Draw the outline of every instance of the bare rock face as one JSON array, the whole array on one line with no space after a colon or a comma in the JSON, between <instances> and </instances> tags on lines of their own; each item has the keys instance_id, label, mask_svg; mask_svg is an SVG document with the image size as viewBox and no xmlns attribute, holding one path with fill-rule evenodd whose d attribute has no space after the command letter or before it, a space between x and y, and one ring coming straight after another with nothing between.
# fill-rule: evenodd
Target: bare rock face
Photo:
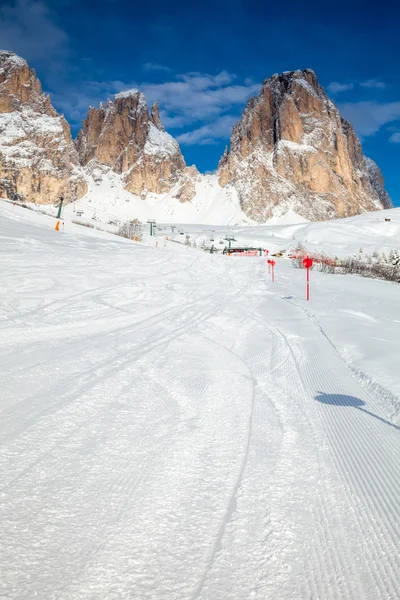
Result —
<instances>
[{"instance_id":1,"label":"bare rock face","mask_svg":"<svg viewBox=\"0 0 400 600\"><path fill-rule=\"evenodd\" d=\"M0 193L12 199L18 199L38 203L56 203L61 195L66 201L78 199L86 193L87 189L86 181L80 171L78 157L73 144L69 126L63 116L59 116L51 104L49 96L42 93L41 85L33 69L30 69L26 61L9 51L0 51Z\"/></svg>"},{"instance_id":2,"label":"bare rock face","mask_svg":"<svg viewBox=\"0 0 400 600\"><path fill-rule=\"evenodd\" d=\"M97 109L91 107L76 140L76 147L82 165L88 165L92 161L105 165L121 175L126 189L144 199L148 193L168 193L186 174L186 165L177 142L165 130L161 122L157 104L153 105L150 117L144 95L136 89L116 94L113 101L109 100Z\"/></svg>"},{"instance_id":3,"label":"bare rock face","mask_svg":"<svg viewBox=\"0 0 400 600\"><path fill-rule=\"evenodd\" d=\"M164 132L165 130L164 126L163 126L160 118L159 111L158 103L156 102L155 102L152 107L151 111L150 120L159 130Z\"/></svg>"},{"instance_id":4,"label":"bare rock face","mask_svg":"<svg viewBox=\"0 0 400 600\"><path fill-rule=\"evenodd\" d=\"M196 194L196 182L199 183L202 181L202 176L194 165L188 168L187 166L185 173L181 178L179 182L180 186L178 190L175 195L179 199L181 203L189 202L193 199Z\"/></svg>"},{"instance_id":5,"label":"bare rock face","mask_svg":"<svg viewBox=\"0 0 400 600\"><path fill-rule=\"evenodd\" d=\"M290 209L310 220L321 220L338 217L345 217L368 211L391 207L390 199L383 187L383 179L379 169L373 161L364 157L361 146L350 123L343 119L318 82L315 73L308 69L275 75L264 82L259 96L249 100L241 119L234 127L231 139L230 150L223 154L218 169L220 186L232 185L236 188L244 212L259 223Z\"/></svg>"}]
</instances>

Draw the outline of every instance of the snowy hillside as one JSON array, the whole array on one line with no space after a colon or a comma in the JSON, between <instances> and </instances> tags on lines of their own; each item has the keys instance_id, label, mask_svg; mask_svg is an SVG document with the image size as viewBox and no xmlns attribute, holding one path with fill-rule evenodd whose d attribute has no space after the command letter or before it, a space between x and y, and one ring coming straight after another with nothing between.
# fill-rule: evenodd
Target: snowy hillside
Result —
<instances>
[{"instance_id":1,"label":"snowy hillside","mask_svg":"<svg viewBox=\"0 0 400 600\"><path fill-rule=\"evenodd\" d=\"M267 248L272 252L289 251L296 247L299 243L303 245L310 251L321 251L334 256L345 258L359 253L361 247L363 253L386 252L400 248L400 208L367 213L346 219L316 222L301 222L301 217L292 212L280 218L274 218L266 225L238 227L224 227L218 226L206 228L202 225L182 225L185 230L198 245L204 240L208 242L211 235L217 243L227 235L234 235L236 240L232 246L253 246ZM179 240L179 233L175 232L172 237ZM223 248L226 242L219 245Z\"/></svg>"},{"instance_id":2,"label":"snowy hillside","mask_svg":"<svg viewBox=\"0 0 400 600\"><path fill-rule=\"evenodd\" d=\"M181 187L181 180L167 193L162 194L148 193L146 199L129 192L124 188L123 177L104 166L98 164L86 171L88 192L82 199L66 205L63 211L64 219L91 224L105 225L137 219L144 222L148 219L154 219L160 223L178 224L189 232L202 234L203 226L211 226L220 235L225 235L227 231L236 235L240 243L263 245L267 244L275 250L292 247L296 242L305 243L310 249L331 250L341 256L358 251L360 247L375 249L400 247L397 237L400 233L400 208L366 213L351 218L317 222L311 222L292 211L278 205L274 210L274 216L264 225L256 224L242 211L236 190L231 186L220 187L217 175L198 175L195 179L195 195L192 201L182 202L177 196ZM57 210L54 206L36 206L54 216Z\"/></svg>"},{"instance_id":3,"label":"snowy hillside","mask_svg":"<svg viewBox=\"0 0 400 600\"><path fill-rule=\"evenodd\" d=\"M99 221L106 224L110 221L137 219L145 222L149 217L163 222L216 224L225 225L232 225L252 223L241 210L236 192L233 188L221 188L218 184L216 175L208 175L198 176L195 184L196 194L193 200L189 202L181 202L176 196L180 188L179 182L169 193L159 194L149 193L145 200L127 191L124 187L120 176L112 171L98 167L87 179L89 187L89 193L80 200L66 206L64 212L65 218L76 218L76 213L83 211L82 220L92 220L93 215Z\"/></svg>"},{"instance_id":4,"label":"snowy hillside","mask_svg":"<svg viewBox=\"0 0 400 600\"><path fill-rule=\"evenodd\" d=\"M155 246L156 239L146 236L144 245L66 222L64 231L55 232L53 218L6 203L0 203L1 272L0 357L2 388L0 403L0 479L1 483L0 594L6 599L109 600L134 599L173 600L390 600L399 599L400 467L399 285L356 277L312 272L312 301L304 301L304 271L293 269L288 261L277 259L275 283L271 283L264 257L236 258L209 254L171 242ZM326 222L325 246L336 236L345 245L345 228ZM323 225L303 225L304 235L321 244ZM380 226L365 216L365 231L377 238ZM398 223L396 210L391 212L394 227ZM277 227L286 237L291 228ZM259 228L261 240L268 230Z\"/></svg>"}]
</instances>

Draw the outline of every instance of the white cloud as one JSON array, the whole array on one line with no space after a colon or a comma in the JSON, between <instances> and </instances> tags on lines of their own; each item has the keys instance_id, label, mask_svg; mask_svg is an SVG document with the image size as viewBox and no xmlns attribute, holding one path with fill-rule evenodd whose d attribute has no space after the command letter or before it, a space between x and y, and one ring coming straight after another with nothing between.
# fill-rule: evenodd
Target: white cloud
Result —
<instances>
[{"instance_id":1,"label":"white cloud","mask_svg":"<svg viewBox=\"0 0 400 600\"><path fill-rule=\"evenodd\" d=\"M369 88L382 89L386 88L386 84L376 79L372 79L361 82L360 83L361 87Z\"/></svg>"},{"instance_id":2,"label":"white cloud","mask_svg":"<svg viewBox=\"0 0 400 600\"><path fill-rule=\"evenodd\" d=\"M155 71L168 72L172 72L172 68L157 63L147 62L142 67L144 71L149 71L147 72Z\"/></svg>"},{"instance_id":3,"label":"white cloud","mask_svg":"<svg viewBox=\"0 0 400 600\"><path fill-rule=\"evenodd\" d=\"M331 82L327 87L328 91L332 93L333 94L339 93L350 90L354 88L354 84L352 83L344 84L337 82Z\"/></svg>"},{"instance_id":4,"label":"white cloud","mask_svg":"<svg viewBox=\"0 0 400 600\"><path fill-rule=\"evenodd\" d=\"M52 62L59 58L67 55L69 51L67 34L56 23L55 16L43 0L18 0L14 2L0 5L0 33L1 47L15 52L29 61L32 60Z\"/></svg>"},{"instance_id":5,"label":"white cloud","mask_svg":"<svg viewBox=\"0 0 400 600\"><path fill-rule=\"evenodd\" d=\"M340 104L338 108L343 116L350 121L359 135L364 136L369 136L374 134L381 129L381 127L396 120L400 119L400 102L380 103L369 101L364 102L348 103Z\"/></svg>"},{"instance_id":6,"label":"white cloud","mask_svg":"<svg viewBox=\"0 0 400 600\"><path fill-rule=\"evenodd\" d=\"M396 143L400 143L400 132L396 132L392 134L390 138L389 138L391 142Z\"/></svg>"},{"instance_id":7,"label":"white cloud","mask_svg":"<svg viewBox=\"0 0 400 600\"><path fill-rule=\"evenodd\" d=\"M188 128L196 124L196 128L181 135L178 139L183 143L193 143L196 138L198 143L209 144L222 137L230 137L232 124L238 119L231 116L232 112L237 113L238 109L244 108L246 102L249 97L259 93L260 85L250 80L242 84L233 82L238 78L235 74L223 71L215 75L206 73L190 72L178 75L174 79L161 83L111 81L107 85L111 93L134 87L143 92L150 106L156 100L160 107L161 117L165 126L170 129L177 129Z\"/></svg>"},{"instance_id":8,"label":"white cloud","mask_svg":"<svg viewBox=\"0 0 400 600\"><path fill-rule=\"evenodd\" d=\"M190 73L178 76L176 80L158 84L150 83L137 84L139 88L144 93L149 103L158 101L164 116L167 116L166 125L177 128L186 126L201 121L209 121L230 112L238 106L243 106L249 97L259 92L260 86L256 84L232 84L235 76L226 72L222 72L216 75Z\"/></svg>"},{"instance_id":9,"label":"white cloud","mask_svg":"<svg viewBox=\"0 0 400 600\"><path fill-rule=\"evenodd\" d=\"M335 94L341 93L347 91L354 89L356 86L360 86L364 88L375 89L382 89L386 88L386 83L382 82L377 79L373 78L368 80L359 82L351 83L346 83L332 82L328 84L327 89L330 93Z\"/></svg>"},{"instance_id":10,"label":"white cloud","mask_svg":"<svg viewBox=\"0 0 400 600\"><path fill-rule=\"evenodd\" d=\"M237 122L237 117L230 115L225 115L219 119L188 132L181 134L177 137L177 142L187 145L192 145L196 144L205 145L215 144L217 140L230 137L233 125Z\"/></svg>"},{"instance_id":11,"label":"white cloud","mask_svg":"<svg viewBox=\"0 0 400 600\"><path fill-rule=\"evenodd\" d=\"M258 94L261 86L250 80L242 84L234 82L237 78L235 74L224 71L216 74L190 72L172 77L162 83L131 81L85 81L64 93L52 94L52 99L57 109L64 112L74 127L86 117L89 105L96 106L118 92L132 88L136 88L143 92L150 107L155 100L159 103L161 118L166 128L176 130L186 130L177 138L183 143L213 144L218 139L230 137L232 127L250 96Z\"/></svg>"},{"instance_id":12,"label":"white cloud","mask_svg":"<svg viewBox=\"0 0 400 600\"><path fill-rule=\"evenodd\" d=\"M198 90L205 90L211 88L215 88L230 84L237 78L236 74L229 73L225 71L223 71L216 75L213 75L196 72L190 72L182 75L178 75L178 79L181 79L189 85Z\"/></svg>"}]
</instances>

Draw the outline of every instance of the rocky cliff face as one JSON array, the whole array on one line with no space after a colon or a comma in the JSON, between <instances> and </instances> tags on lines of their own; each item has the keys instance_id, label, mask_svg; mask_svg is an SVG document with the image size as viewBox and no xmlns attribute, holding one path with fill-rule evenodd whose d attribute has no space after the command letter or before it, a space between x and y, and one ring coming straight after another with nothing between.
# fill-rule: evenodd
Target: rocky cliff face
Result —
<instances>
[{"instance_id":1,"label":"rocky cliff face","mask_svg":"<svg viewBox=\"0 0 400 600\"><path fill-rule=\"evenodd\" d=\"M186 165L177 142L165 130L161 122L157 104L153 105L150 116L144 95L136 89L116 94L113 101L109 100L97 109L91 107L75 142L81 163L91 169L100 164L108 167L120 174L127 190L144 198L150 193L162 193L170 191L181 179L183 188L179 191L185 199L190 197L190 183L188 183Z\"/></svg>"},{"instance_id":2,"label":"rocky cliff face","mask_svg":"<svg viewBox=\"0 0 400 600\"><path fill-rule=\"evenodd\" d=\"M61 195L67 200L78 199L86 193L87 187L85 180L78 167L79 161L72 140L69 126L63 116L59 116L51 104L48 96L42 93L41 85L35 73L23 59L8 51L0 51L0 193L10 198L42 203L56 203Z\"/></svg>"},{"instance_id":3,"label":"rocky cliff face","mask_svg":"<svg viewBox=\"0 0 400 600\"><path fill-rule=\"evenodd\" d=\"M203 179L195 167L187 168L178 144L165 130L161 121L157 103L149 111L144 95L137 90L122 92L98 108L91 107L74 144L71 139L70 128L64 117L57 114L34 72L23 59L8 51L0 51L0 194L30 202L56 203L62 194L67 201L81 198L87 191L87 181L99 186L105 174L110 171L119 175L118 185L144 199L150 194L167 194L184 202L190 202L196 194L196 186ZM259 222L284 214L290 209L311 220L350 216L363 211L391 207L390 199L384 189L381 172L373 161L363 156L361 146L351 125L342 118L319 84L312 70L303 70L275 75L264 82L259 96L249 101L241 119L234 128L229 151L225 152L219 163L218 174L219 182L234 199L237 193L246 216Z\"/></svg>"},{"instance_id":4,"label":"rocky cliff face","mask_svg":"<svg viewBox=\"0 0 400 600\"><path fill-rule=\"evenodd\" d=\"M391 206L390 199L383 187L383 179L379 169L373 161L363 156L361 146L350 123L343 119L318 82L314 72L308 69L275 75L264 82L259 96L249 100L241 119L234 127L230 145L230 152L226 151L220 161L218 170L220 186L233 185L237 190L244 212L259 223L265 221L274 215L284 214L289 208L311 220L350 216L365 211L375 210Z\"/></svg>"}]
</instances>

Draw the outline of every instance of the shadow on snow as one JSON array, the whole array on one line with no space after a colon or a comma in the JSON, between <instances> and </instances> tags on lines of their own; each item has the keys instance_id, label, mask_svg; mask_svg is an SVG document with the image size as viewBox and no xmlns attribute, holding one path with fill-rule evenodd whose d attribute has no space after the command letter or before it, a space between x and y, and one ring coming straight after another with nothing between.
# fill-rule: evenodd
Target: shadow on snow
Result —
<instances>
[{"instance_id":1,"label":"shadow on snow","mask_svg":"<svg viewBox=\"0 0 400 600\"><path fill-rule=\"evenodd\" d=\"M367 414L392 427L400 431L400 427L392 423L369 411L363 407L367 404L362 400L353 396L338 394L330 394L322 392L318 392L318 395L314 397L317 401L323 404L327 404L331 405L340 406L353 407Z\"/></svg>"}]
</instances>

